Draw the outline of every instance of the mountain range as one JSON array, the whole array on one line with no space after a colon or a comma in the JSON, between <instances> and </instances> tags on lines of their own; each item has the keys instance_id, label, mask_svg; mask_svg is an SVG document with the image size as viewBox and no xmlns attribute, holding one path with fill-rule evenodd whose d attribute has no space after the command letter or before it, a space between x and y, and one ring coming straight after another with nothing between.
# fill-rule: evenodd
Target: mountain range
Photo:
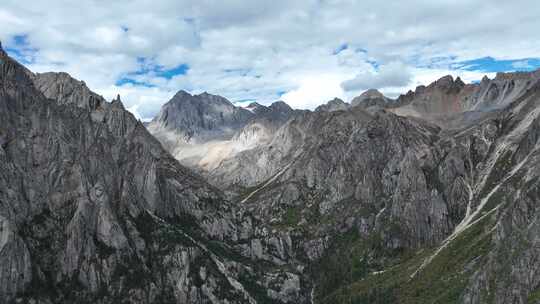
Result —
<instances>
[{"instance_id":1,"label":"mountain range","mask_svg":"<svg viewBox=\"0 0 540 304\"><path fill-rule=\"evenodd\" d=\"M120 96L109 102L66 73L32 73L0 49L0 303L540 303L540 166L540 71L503 73L471 85L449 75L393 99L371 89L347 103L336 98L312 111L292 109L281 100L267 106L254 103L242 108L219 96L206 93L195 95L180 90L146 126L125 109Z\"/></svg>"}]
</instances>

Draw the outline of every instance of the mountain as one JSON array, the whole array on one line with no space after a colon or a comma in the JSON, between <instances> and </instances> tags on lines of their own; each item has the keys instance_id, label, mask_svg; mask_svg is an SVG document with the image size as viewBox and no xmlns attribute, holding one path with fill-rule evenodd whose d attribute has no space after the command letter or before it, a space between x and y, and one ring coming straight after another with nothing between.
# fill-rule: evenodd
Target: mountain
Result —
<instances>
[{"instance_id":1,"label":"mountain","mask_svg":"<svg viewBox=\"0 0 540 304\"><path fill-rule=\"evenodd\" d=\"M223 185L228 178L239 187L237 200L262 221L279 229L292 229L298 234L310 261L315 303L524 303L536 301L540 284L537 274L540 264L534 257L538 255L538 193L540 171L536 164L539 156L540 86L537 72L500 74L494 79L475 85L464 85L457 79L444 78L423 89L401 107L413 106L426 112L459 116L468 123L457 129L443 127L424 119L401 116L391 113L401 108L394 106L372 113L355 106L349 111L325 112L308 112L292 119L280 128L269 145L245 152L241 160L228 165L217 178ZM462 101L469 101L466 107L455 108L455 95ZM471 118L469 109L482 109L482 115ZM499 92L501 87L507 87L504 95L488 92Z\"/></svg>"},{"instance_id":2,"label":"mountain","mask_svg":"<svg viewBox=\"0 0 540 304\"><path fill-rule=\"evenodd\" d=\"M291 117L301 112L290 108L284 101L277 101L268 106L252 103L245 108L235 106L229 101L223 97L206 93L192 95L184 91L179 91L170 101L163 105L158 115L147 126L148 130L183 164L205 175L207 171L214 169L223 161L234 156L238 153L269 141L277 129Z\"/></svg>"},{"instance_id":3,"label":"mountain","mask_svg":"<svg viewBox=\"0 0 540 304\"><path fill-rule=\"evenodd\" d=\"M233 204L225 199L220 191L175 160L132 114L125 110L119 97L110 103L88 89L85 84L64 73L33 74L0 50L0 303L220 303L305 302L306 293L300 290L299 271L280 260L272 260L275 255L284 254L285 240L256 228L257 221L248 215L240 216ZM264 238L277 242L282 247L255 247ZM254 246L245 248L253 240ZM296 263L291 257L287 262Z\"/></svg>"},{"instance_id":4,"label":"mountain","mask_svg":"<svg viewBox=\"0 0 540 304\"><path fill-rule=\"evenodd\" d=\"M454 80L450 75L441 78L428 86L420 86L397 99L397 109L394 111L399 114L421 117L437 121L441 115L468 112L483 112L505 108L512 102L519 98L521 94L535 85L540 76L540 71L530 72L498 73L494 79L483 78L481 82L477 84L465 84L459 77Z\"/></svg>"},{"instance_id":5,"label":"mountain","mask_svg":"<svg viewBox=\"0 0 540 304\"><path fill-rule=\"evenodd\" d=\"M325 104L318 106L315 110L316 112L321 111L331 112L334 111L346 110L348 109L350 105L346 103L342 100L338 98L334 98L334 99L329 101Z\"/></svg>"},{"instance_id":6,"label":"mountain","mask_svg":"<svg viewBox=\"0 0 540 304\"><path fill-rule=\"evenodd\" d=\"M353 107L360 106L367 109L371 108L376 109L384 108L392 105L394 102L393 100L383 95L382 93L375 89L369 89L361 94L361 95L356 97L351 100L351 106Z\"/></svg>"},{"instance_id":7,"label":"mountain","mask_svg":"<svg viewBox=\"0 0 540 304\"><path fill-rule=\"evenodd\" d=\"M177 137L185 143L205 141L230 137L234 131L244 125L250 119L254 117L254 113L246 109L240 107L236 107L228 100L220 96L204 93L197 95L192 95L184 91L180 91L175 94L171 100L164 104L158 115L153 120L148 127L155 134L159 134L160 131L169 132L175 132Z\"/></svg>"},{"instance_id":8,"label":"mountain","mask_svg":"<svg viewBox=\"0 0 540 304\"><path fill-rule=\"evenodd\" d=\"M294 232L308 259L315 303L412 303L440 301L444 303L525 303L536 297L540 281L528 279L538 271L540 264L530 257L538 255L537 225L538 177L540 173L535 163L539 145L540 84L537 72L500 74L493 80L485 79L479 84L466 85L459 79L445 77L426 87L419 87L415 93L375 110L357 106L345 111L317 111L295 116L279 128L270 142L242 152L223 162L209 174L209 180L232 192L232 198L262 222L279 230Z\"/></svg>"},{"instance_id":9,"label":"mountain","mask_svg":"<svg viewBox=\"0 0 540 304\"><path fill-rule=\"evenodd\" d=\"M436 303L538 303L540 291L540 222L540 165L540 72L505 73L472 85L447 77L376 107L355 106L336 111L294 111L282 102L269 107L253 104L242 110L220 98L179 93L191 114L168 112L153 122L155 128L183 136L177 140L194 147L218 142L225 147L246 147L221 159L219 155L201 155L220 160L205 167L201 176L178 162L124 107L119 96L110 103L65 73L34 74L0 51L0 303Z\"/></svg>"}]
</instances>

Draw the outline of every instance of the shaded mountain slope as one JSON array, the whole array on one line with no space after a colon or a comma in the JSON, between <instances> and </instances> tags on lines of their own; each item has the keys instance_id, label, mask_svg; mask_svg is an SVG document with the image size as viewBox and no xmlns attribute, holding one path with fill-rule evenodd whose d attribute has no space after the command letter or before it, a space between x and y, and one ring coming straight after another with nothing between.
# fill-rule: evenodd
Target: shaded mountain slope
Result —
<instances>
[{"instance_id":1,"label":"shaded mountain slope","mask_svg":"<svg viewBox=\"0 0 540 304\"><path fill-rule=\"evenodd\" d=\"M66 74L33 74L0 51L0 302L45 303L392 303L536 303L540 297L539 225L540 87L538 72L501 75L473 86L446 77L387 106L378 104L372 109L359 106L337 111L293 112L281 102L272 109L253 104L246 109L188 115L193 134L224 134L233 125L235 130L226 141L241 142L249 147L206 167L211 184L176 161L148 131L125 110L119 97L109 103ZM210 102L231 109L226 102L209 97ZM405 107L416 115L396 115Z\"/></svg>"},{"instance_id":2,"label":"shaded mountain slope","mask_svg":"<svg viewBox=\"0 0 540 304\"><path fill-rule=\"evenodd\" d=\"M539 282L536 278L540 263L534 258L538 253L538 177L540 173L537 167L540 102L540 85L538 81L523 89L500 110L486 113L466 127L456 130L444 130L422 120L400 117L387 112L377 112L372 116L339 112L333 117L315 119L320 125L312 137L299 130L312 130L308 118L303 122L304 128L290 129L289 134L301 134L302 150L289 160L290 164L277 169L269 180L251 188L250 193L240 200L258 217L284 229L294 229L303 235L308 256L315 261L312 265L316 302L330 303L528 303L537 299ZM354 124L348 127L346 115L352 115Z\"/></svg>"},{"instance_id":3,"label":"shaded mountain slope","mask_svg":"<svg viewBox=\"0 0 540 304\"><path fill-rule=\"evenodd\" d=\"M247 217L239 220L232 205L222 197L220 191L206 183L202 178L178 163L123 106L119 98L110 103L92 92L83 84L64 74L33 74L0 51L0 228L0 303L67 303L254 303L263 301L286 302L299 302L301 298L298 276L276 268L273 263L255 263L258 257L244 257L231 247L250 239L254 233L251 220Z\"/></svg>"}]
</instances>

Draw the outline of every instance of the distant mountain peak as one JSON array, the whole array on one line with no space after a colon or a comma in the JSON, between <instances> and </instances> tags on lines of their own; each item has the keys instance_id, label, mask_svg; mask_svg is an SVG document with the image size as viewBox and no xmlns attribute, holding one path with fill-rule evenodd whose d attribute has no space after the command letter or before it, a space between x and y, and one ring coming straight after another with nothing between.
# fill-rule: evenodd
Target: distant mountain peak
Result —
<instances>
[{"instance_id":1,"label":"distant mountain peak","mask_svg":"<svg viewBox=\"0 0 540 304\"><path fill-rule=\"evenodd\" d=\"M435 83L450 83L454 81L453 76L451 75L445 75L438 79Z\"/></svg>"},{"instance_id":2,"label":"distant mountain peak","mask_svg":"<svg viewBox=\"0 0 540 304\"><path fill-rule=\"evenodd\" d=\"M268 107L262 105L256 102L252 102L246 106L243 107L243 109L245 109L255 114L258 114L263 112L268 111Z\"/></svg>"},{"instance_id":3,"label":"distant mountain peak","mask_svg":"<svg viewBox=\"0 0 540 304\"><path fill-rule=\"evenodd\" d=\"M197 95L193 95L181 89L166 103L162 107L159 114L153 120L149 125L149 129L153 132L157 132L162 129L176 132L183 141L188 142L195 140L205 141L211 139L230 138L233 131L245 125L245 123L253 117L254 113L241 107L237 107L224 97L206 92Z\"/></svg>"},{"instance_id":4,"label":"distant mountain peak","mask_svg":"<svg viewBox=\"0 0 540 304\"><path fill-rule=\"evenodd\" d=\"M365 108L377 106L375 107L385 107L389 103L393 101L393 100L387 97L378 90L376 89L368 89L360 95L354 98L351 102L351 106L355 107L357 106L361 106Z\"/></svg>"},{"instance_id":5,"label":"distant mountain peak","mask_svg":"<svg viewBox=\"0 0 540 304\"><path fill-rule=\"evenodd\" d=\"M367 98L384 98L384 96L379 90L375 89L372 88L367 90L360 95L360 97Z\"/></svg>"},{"instance_id":6,"label":"distant mountain peak","mask_svg":"<svg viewBox=\"0 0 540 304\"><path fill-rule=\"evenodd\" d=\"M450 75L444 76L433 82L427 86L418 86L414 92L410 91L406 94L399 97L397 103L400 107L405 108L403 113L408 113L407 115L425 116L425 114L434 114L438 115L474 111L485 111L504 107L517 97L523 94L532 84L535 79L540 79L540 70L528 72L518 72L498 73L493 80L484 75L479 83L467 84L459 77L454 78Z\"/></svg>"},{"instance_id":7,"label":"distant mountain peak","mask_svg":"<svg viewBox=\"0 0 540 304\"><path fill-rule=\"evenodd\" d=\"M185 106L185 104L202 104L209 105L231 107L235 107L229 100L222 96L218 95L211 94L205 91L201 94L193 95L188 92L184 90L179 90L165 105L171 105L171 104L179 106L181 105Z\"/></svg>"},{"instance_id":8,"label":"distant mountain peak","mask_svg":"<svg viewBox=\"0 0 540 304\"><path fill-rule=\"evenodd\" d=\"M317 112L324 111L329 112L341 110L345 110L349 108L349 104L348 104L341 99L336 97L335 98L329 101L325 104L319 106L314 110Z\"/></svg>"},{"instance_id":9,"label":"distant mountain peak","mask_svg":"<svg viewBox=\"0 0 540 304\"><path fill-rule=\"evenodd\" d=\"M32 78L35 85L47 98L57 99L58 104L73 104L77 106L91 110L95 110L108 104L103 97L93 92L87 87L85 82L74 78L66 72L48 72L46 73L42 73L34 74Z\"/></svg>"},{"instance_id":10,"label":"distant mountain peak","mask_svg":"<svg viewBox=\"0 0 540 304\"><path fill-rule=\"evenodd\" d=\"M122 109L125 109L123 104L121 100L120 94L117 94L117 97L111 101L111 105L115 106Z\"/></svg>"},{"instance_id":11,"label":"distant mountain peak","mask_svg":"<svg viewBox=\"0 0 540 304\"><path fill-rule=\"evenodd\" d=\"M172 97L174 98L178 98L189 97L187 96L191 97L192 95L188 92L184 90L180 90Z\"/></svg>"},{"instance_id":12,"label":"distant mountain peak","mask_svg":"<svg viewBox=\"0 0 540 304\"><path fill-rule=\"evenodd\" d=\"M247 108L251 108L260 107L263 105L258 104L260 103L254 102L250 102L252 103L248 104Z\"/></svg>"},{"instance_id":13,"label":"distant mountain peak","mask_svg":"<svg viewBox=\"0 0 540 304\"><path fill-rule=\"evenodd\" d=\"M288 104L283 101L279 100L274 102L270 105L270 108L274 110L287 111L292 111L292 109Z\"/></svg>"},{"instance_id":14,"label":"distant mountain peak","mask_svg":"<svg viewBox=\"0 0 540 304\"><path fill-rule=\"evenodd\" d=\"M337 97L335 97L335 98L329 101L328 103L345 103L343 100Z\"/></svg>"}]
</instances>

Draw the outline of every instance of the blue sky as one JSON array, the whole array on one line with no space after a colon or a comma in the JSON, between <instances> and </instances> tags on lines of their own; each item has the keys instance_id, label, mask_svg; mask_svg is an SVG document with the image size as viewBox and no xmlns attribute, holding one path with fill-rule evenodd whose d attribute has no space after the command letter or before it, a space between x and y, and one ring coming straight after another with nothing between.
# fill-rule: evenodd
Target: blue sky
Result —
<instances>
[{"instance_id":1,"label":"blue sky","mask_svg":"<svg viewBox=\"0 0 540 304\"><path fill-rule=\"evenodd\" d=\"M540 5L531 0L497 1L492 2L463 0L430 2L415 0L395 2L334 0L212 1L163 1L121 0L106 5L92 1L65 2L56 0L44 2L5 0L0 8L0 39L7 52L36 72L65 71L84 81L95 91L110 99L120 92L127 107L142 119L150 119L168 99L181 89L196 93L206 91L224 96L232 101L268 104L280 98L296 108L312 108L335 97L349 100L369 88L378 88L391 97L450 73L472 83L486 74L492 78L496 72L513 71L528 71L540 68L540 22L537 15Z\"/></svg>"},{"instance_id":2,"label":"blue sky","mask_svg":"<svg viewBox=\"0 0 540 304\"><path fill-rule=\"evenodd\" d=\"M161 65L148 58L140 57L137 60L138 66L137 70L128 72L117 79L115 83L118 86L129 84L136 86L151 87L155 87L155 85L145 80L148 77L163 78L169 80L177 76L186 75L189 70L189 65L185 63L180 64L177 66L168 68Z\"/></svg>"},{"instance_id":3,"label":"blue sky","mask_svg":"<svg viewBox=\"0 0 540 304\"><path fill-rule=\"evenodd\" d=\"M509 60L498 60L494 58L488 56L480 58L454 63L454 69L462 69L470 71L479 71L488 73L495 72L518 71L532 71L540 68L540 58L525 58Z\"/></svg>"}]
</instances>

